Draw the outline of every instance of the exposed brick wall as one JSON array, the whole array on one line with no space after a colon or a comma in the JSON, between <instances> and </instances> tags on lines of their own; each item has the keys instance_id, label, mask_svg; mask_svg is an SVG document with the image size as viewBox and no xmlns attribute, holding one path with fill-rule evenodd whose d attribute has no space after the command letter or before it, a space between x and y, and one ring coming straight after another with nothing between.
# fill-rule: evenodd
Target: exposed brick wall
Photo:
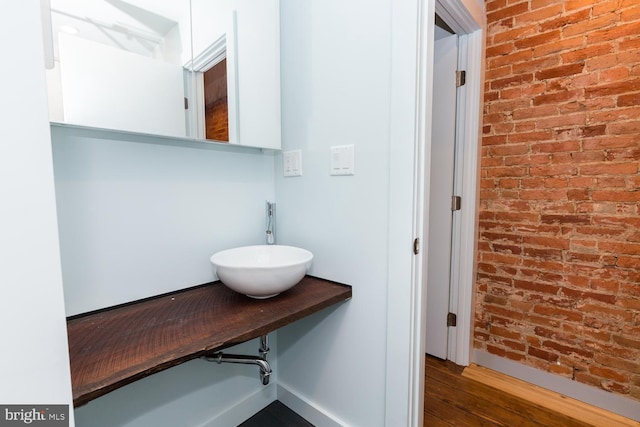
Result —
<instances>
[{"instance_id":1,"label":"exposed brick wall","mask_svg":"<svg viewBox=\"0 0 640 427\"><path fill-rule=\"evenodd\" d=\"M486 5L488 22L478 267L475 347L564 377L640 400L640 0L487 0Z\"/></svg>"},{"instance_id":2,"label":"exposed brick wall","mask_svg":"<svg viewBox=\"0 0 640 427\"><path fill-rule=\"evenodd\" d=\"M212 103L205 106L205 119L206 139L227 142L229 141L228 114L228 101L226 96L216 100Z\"/></svg>"}]
</instances>

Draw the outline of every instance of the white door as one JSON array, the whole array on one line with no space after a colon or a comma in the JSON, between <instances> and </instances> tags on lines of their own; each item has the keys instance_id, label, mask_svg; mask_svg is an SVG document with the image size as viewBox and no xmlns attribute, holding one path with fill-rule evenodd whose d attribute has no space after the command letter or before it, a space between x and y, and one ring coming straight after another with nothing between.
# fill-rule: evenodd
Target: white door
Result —
<instances>
[{"instance_id":1,"label":"white door","mask_svg":"<svg viewBox=\"0 0 640 427\"><path fill-rule=\"evenodd\" d=\"M427 268L426 283L427 297L425 339L425 353L447 360L448 339L447 315L449 311L452 221L451 199L453 194L455 162L456 98L456 75L458 52L458 35L448 34L436 37L434 56L433 108L429 214L429 238L427 250Z\"/></svg>"}]
</instances>

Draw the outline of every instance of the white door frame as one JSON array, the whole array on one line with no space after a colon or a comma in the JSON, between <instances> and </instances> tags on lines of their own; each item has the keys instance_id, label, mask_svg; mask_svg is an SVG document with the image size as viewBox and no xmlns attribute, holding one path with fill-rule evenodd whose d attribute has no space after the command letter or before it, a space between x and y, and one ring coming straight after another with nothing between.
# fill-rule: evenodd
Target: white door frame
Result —
<instances>
[{"instance_id":1,"label":"white door frame","mask_svg":"<svg viewBox=\"0 0 640 427\"><path fill-rule=\"evenodd\" d=\"M461 285L456 299L458 306L458 323L452 360L460 364L468 364L471 348L473 313L473 297L477 220L481 122L483 96L485 31L486 23L484 9L478 0L415 0L392 2L391 86L389 170L390 182L389 205L395 207L389 211L389 248L387 332L385 426L422 426L424 403L424 338L426 295L422 288L423 265L422 254L414 255L410 249L415 238L427 243L428 193L424 191L429 185L431 105L435 11L461 36L459 64L467 69L467 89L459 101L459 110L465 126L459 133L464 156L458 161L465 174L459 182L462 187L464 204L456 230L460 238L456 247L459 261L455 267L455 276ZM411 181L414 188L401 192ZM414 141L406 145L402 141Z\"/></svg>"},{"instance_id":2,"label":"white door frame","mask_svg":"<svg viewBox=\"0 0 640 427\"><path fill-rule=\"evenodd\" d=\"M477 215L479 203L479 191L481 147L481 120L483 96L484 30L478 29L471 33L459 34L459 70L466 70L466 85L458 90L458 100L456 124L456 147L455 194L462 196L462 209L454 215L452 238L451 298L450 309L457 314L457 327L449 329L449 338L448 359L459 365L468 366L472 349L473 321L476 267L477 227Z\"/></svg>"}]
</instances>

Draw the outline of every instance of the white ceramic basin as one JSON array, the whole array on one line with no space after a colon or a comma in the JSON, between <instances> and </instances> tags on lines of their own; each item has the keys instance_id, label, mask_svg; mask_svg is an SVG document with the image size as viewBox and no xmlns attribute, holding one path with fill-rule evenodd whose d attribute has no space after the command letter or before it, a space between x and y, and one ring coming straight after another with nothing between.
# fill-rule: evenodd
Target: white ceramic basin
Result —
<instances>
[{"instance_id":1,"label":"white ceramic basin","mask_svg":"<svg viewBox=\"0 0 640 427\"><path fill-rule=\"evenodd\" d=\"M262 299L272 297L296 285L306 274L313 258L313 254L309 251L297 247L278 245L257 245L234 248L222 251L213 255L210 259L216 270L219 279L228 287L237 292L242 293L250 297Z\"/></svg>"}]
</instances>

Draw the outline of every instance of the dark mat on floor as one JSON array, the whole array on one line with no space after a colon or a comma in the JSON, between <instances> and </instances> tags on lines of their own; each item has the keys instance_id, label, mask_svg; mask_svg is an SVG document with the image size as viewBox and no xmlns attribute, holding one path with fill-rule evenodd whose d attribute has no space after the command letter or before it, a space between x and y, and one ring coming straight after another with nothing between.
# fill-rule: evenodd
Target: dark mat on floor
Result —
<instances>
[{"instance_id":1,"label":"dark mat on floor","mask_svg":"<svg viewBox=\"0 0 640 427\"><path fill-rule=\"evenodd\" d=\"M278 400L276 400L237 427L314 427L313 425Z\"/></svg>"}]
</instances>

